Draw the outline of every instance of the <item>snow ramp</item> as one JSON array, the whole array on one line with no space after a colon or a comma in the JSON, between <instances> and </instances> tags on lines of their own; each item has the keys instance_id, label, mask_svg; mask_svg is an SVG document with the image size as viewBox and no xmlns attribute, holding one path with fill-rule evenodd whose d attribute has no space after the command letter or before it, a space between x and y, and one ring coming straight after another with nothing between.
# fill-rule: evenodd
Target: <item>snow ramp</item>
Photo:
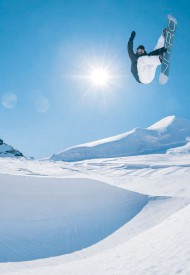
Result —
<instances>
[{"instance_id":1,"label":"snow ramp","mask_svg":"<svg viewBox=\"0 0 190 275\"><path fill-rule=\"evenodd\" d=\"M148 196L115 187L96 180L71 178L67 179L23 176L0 175L0 219L1 223L0 230L0 262L12 262L25 261L67 254L90 246L100 241L108 236L136 216L148 202L149 198Z\"/></svg>"}]
</instances>

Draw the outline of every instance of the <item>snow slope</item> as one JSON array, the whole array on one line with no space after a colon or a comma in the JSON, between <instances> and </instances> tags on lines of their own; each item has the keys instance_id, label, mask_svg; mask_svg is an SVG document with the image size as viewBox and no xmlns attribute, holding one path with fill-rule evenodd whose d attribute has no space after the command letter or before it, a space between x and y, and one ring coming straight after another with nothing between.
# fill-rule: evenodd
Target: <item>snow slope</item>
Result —
<instances>
[{"instance_id":1,"label":"snow slope","mask_svg":"<svg viewBox=\"0 0 190 275\"><path fill-rule=\"evenodd\" d=\"M0 208L5 210L0 212L1 227L0 228L0 262L19 261L23 261L61 255L85 248L101 240L112 233L139 213L144 206L148 201L148 196L121 189L101 182L85 179L58 179L34 177L28 177L0 175Z\"/></svg>"},{"instance_id":2,"label":"snow slope","mask_svg":"<svg viewBox=\"0 0 190 275\"><path fill-rule=\"evenodd\" d=\"M165 118L149 127L147 129L137 128L124 134L109 138L68 148L61 152L52 156L50 159L57 161L79 161L87 159L106 158L127 156L134 155L138 155L152 153L165 153L168 149L183 145L187 143L187 138L190 137L190 121L188 120L177 118L175 116L171 116Z\"/></svg>"},{"instance_id":3,"label":"snow slope","mask_svg":"<svg viewBox=\"0 0 190 275\"><path fill-rule=\"evenodd\" d=\"M119 245L112 249L100 253L91 257L73 262L73 261L53 266L32 269L28 269L19 273L21 275L28 274L34 274L39 275L44 274L74 274L96 274L94 275L101 274L108 275L113 274L124 275L128 274L130 275L137 274L141 275L154 274L165 275L172 274L190 274L190 268L189 254L190 250L190 240L189 236L190 222L189 216L190 210L190 205L184 209L173 215L158 225L144 232L123 245Z\"/></svg>"},{"instance_id":4,"label":"snow slope","mask_svg":"<svg viewBox=\"0 0 190 275\"><path fill-rule=\"evenodd\" d=\"M176 155L185 154L190 154L190 142L189 142L183 146L178 147L167 150L167 154L174 154L172 155L178 154Z\"/></svg>"},{"instance_id":5,"label":"snow slope","mask_svg":"<svg viewBox=\"0 0 190 275\"><path fill-rule=\"evenodd\" d=\"M190 211L190 155L155 154L118 158L89 160L78 162L66 163L66 162L32 161L24 159L16 159L0 158L0 202L1 206L0 219L0 260L0 274L38 275L67 274L87 275L92 274L130 275L137 274L190 274L190 241L189 237L190 225L189 219ZM73 248L70 254L64 254L69 252L65 247ZM98 231L94 230L97 224L99 226ZM31 261L22 261L29 258Z\"/></svg>"},{"instance_id":6,"label":"snow slope","mask_svg":"<svg viewBox=\"0 0 190 275\"><path fill-rule=\"evenodd\" d=\"M13 146L7 145L7 144L3 142L4 141L0 139L0 157L23 157L23 154L17 150L12 147Z\"/></svg>"}]
</instances>

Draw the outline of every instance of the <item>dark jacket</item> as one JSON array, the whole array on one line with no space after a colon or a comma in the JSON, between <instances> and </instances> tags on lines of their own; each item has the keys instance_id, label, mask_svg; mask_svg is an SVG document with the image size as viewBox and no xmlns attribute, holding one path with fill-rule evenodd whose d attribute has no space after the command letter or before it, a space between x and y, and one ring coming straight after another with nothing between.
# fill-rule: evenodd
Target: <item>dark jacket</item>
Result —
<instances>
[{"instance_id":1,"label":"dark jacket","mask_svg":"<svg viewBox=\"0 0 190 275\"><path fill-rule=\"evenodd\" d=\"M143 55L140 55L136 53L136 55L133 51L133 42L134 38L130 37L128 43L128 53L131 60L131 72L136 80L137 80L137 82L141 83L139 79L137 67L137 62L138 58L144 55L147 55L146 50Z\"/></svg>"}]
</instances>

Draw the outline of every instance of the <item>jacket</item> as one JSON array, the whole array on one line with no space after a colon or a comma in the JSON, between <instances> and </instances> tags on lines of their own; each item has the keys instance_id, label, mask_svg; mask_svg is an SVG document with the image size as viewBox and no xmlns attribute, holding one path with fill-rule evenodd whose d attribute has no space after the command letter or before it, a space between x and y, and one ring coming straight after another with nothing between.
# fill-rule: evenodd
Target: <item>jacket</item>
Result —
<instances>
[{"instance_id":1,"label":"jacket","mask_svg":"<svg viewBox=\"0 0 190 275\"><path fill-rule=\"evenodd\" d=\"M130 37L128 43L128 53L131 60L131 72L133 75L137 82L141 83L139 79L137 67L137 62L138 58L144 55L147 55L146 50L143 55L135 54L133 50L133 42L134 38Z\"/></svg>"}]
</instances>

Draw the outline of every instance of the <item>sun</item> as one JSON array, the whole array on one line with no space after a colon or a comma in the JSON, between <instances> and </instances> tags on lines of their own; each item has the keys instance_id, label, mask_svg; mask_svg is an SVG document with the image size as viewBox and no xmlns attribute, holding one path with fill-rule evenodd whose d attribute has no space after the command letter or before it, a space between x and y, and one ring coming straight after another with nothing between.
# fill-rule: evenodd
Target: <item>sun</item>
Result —
<instances>
[{"instance_id":1,"label":"sun","mask_svg":"<svg viewBox=\"0 0 190 275\"><path fill-rule=\"evenodd\" d=\"M94 86L100 87L104 87L108 85L111 77L109 71L107 69L103 68L96 68L92 70L89 76L90 80Z\"/></svg>"}]
</instances>

